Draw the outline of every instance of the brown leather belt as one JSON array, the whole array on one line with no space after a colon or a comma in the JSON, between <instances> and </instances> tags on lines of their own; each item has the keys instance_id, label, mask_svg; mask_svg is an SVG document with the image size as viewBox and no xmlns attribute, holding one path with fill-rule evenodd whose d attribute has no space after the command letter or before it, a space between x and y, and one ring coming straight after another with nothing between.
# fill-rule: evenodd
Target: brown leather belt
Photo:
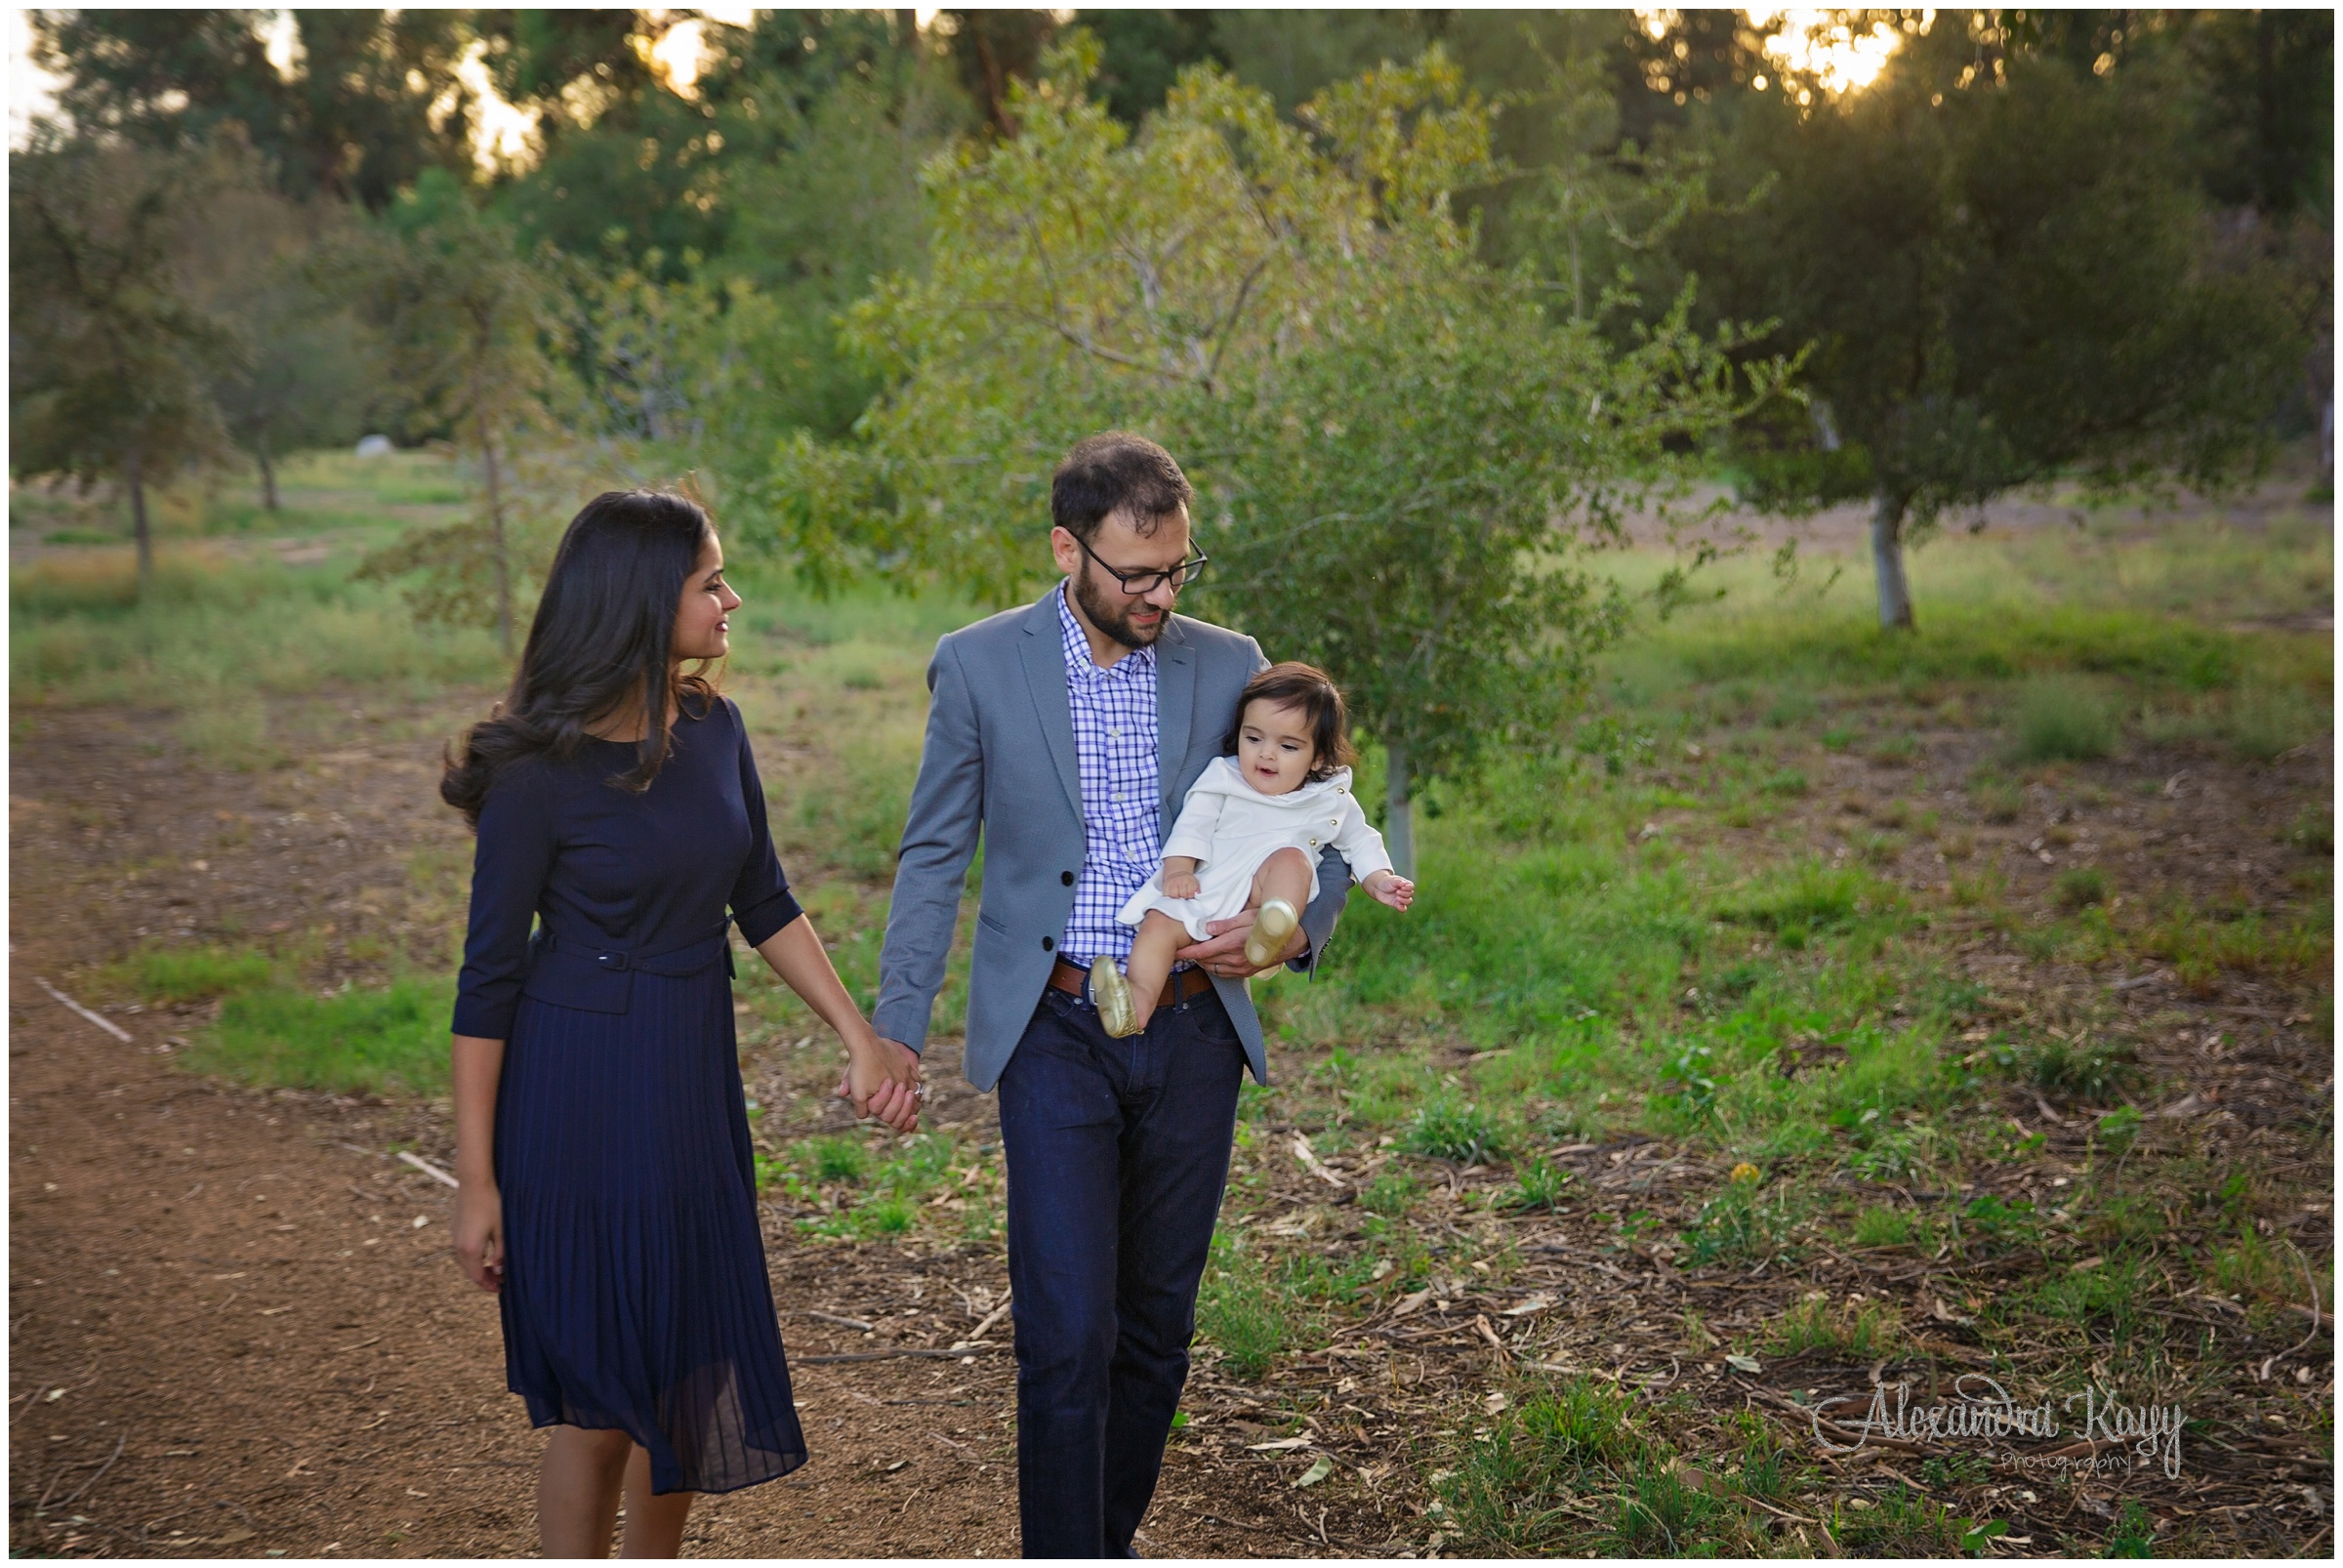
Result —
<instances>
[{"instance_id":1,"label":"brown leather belt","mask_svg":"<svg viewBox=\"0 0 2343 1568\"><path fill-rule=\"evenodd\" d=\"M1159 999L1158 1006L1176 1006L1212 990L1211 976L1204 969L1192 966L1173 970L1168 978L1163 996ZM1085 996L1089 970L1060 957L1054 964L1048 982L1050 987L1078 997Z\"/></svg>"}]
</instances>

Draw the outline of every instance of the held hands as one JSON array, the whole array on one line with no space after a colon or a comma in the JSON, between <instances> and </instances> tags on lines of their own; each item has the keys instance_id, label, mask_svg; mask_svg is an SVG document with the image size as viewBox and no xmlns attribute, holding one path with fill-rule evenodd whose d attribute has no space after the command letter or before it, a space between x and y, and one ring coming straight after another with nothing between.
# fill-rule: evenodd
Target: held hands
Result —
<instances>
[{"instance_id":1,"label":"held hands","mask_svg":"<svg viewBox=\"0 0 2343 1568\"><path fill-rule=\"evenodd\" d=\"M1382 870L1370 874L1360 885L1376 900L1398 911L1406 911L1412 903L1416 889L1415 883L1388 870Z\"/></svg>"},{"instance_id":2,"label":"held hands","mask_svg":"<svg viewBox=\"0 0 2343 1568\"><path fill-rule=\"evenodd\" d=\"M491 1179L463 1179L457 1193L452 1246L460 1265L471 1282L493 1295L501 1290L505 1251L502 1238L501 1192Z\"/></svg>"},{"instance_id":3,"label":"held hands","mask_svg":"<svg viewBox=\"0 0 2343 1568\"><path fill-rule=\"evenodd\" d=\"M907 1047L865 1030L859 1039L849 1039L847 1067L837 1090L838 1096L850 1101L859 1117L879 1119L898 1133L906 1135L918 1131L920 1107L925 1092L921 1084L921 1057Z\"/></svg>"}]
</instances>

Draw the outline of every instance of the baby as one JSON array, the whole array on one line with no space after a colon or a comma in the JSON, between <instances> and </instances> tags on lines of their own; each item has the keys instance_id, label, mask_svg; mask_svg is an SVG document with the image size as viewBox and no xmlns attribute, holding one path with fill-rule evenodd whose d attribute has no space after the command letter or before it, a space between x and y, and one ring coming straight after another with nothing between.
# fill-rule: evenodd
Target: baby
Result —
<instances>
[{"instance_id":1,"label":"baby","mask_svg":"<svg viewBox=\"0 0 2343 1568\"><path fill-rule=\"evenodd\" d=\"M1351 751L1341 694L1325 674L1303 663L1279 663L1254 677L1241 695L1237 722L1223 741L1223 756L1208 765L1188 794L1169 840L1161 872L1128 900L1117 919L1139 928L1124 973L1103 956L1090 967L1090 991L1107 1034L1120 1038L1143 1031L1166 984L1177 948L1207 937L1207 923L1256 910L1245 946L1248 962L1264 967L1281 954L1317 890L1320 848L1332 844L1371 896L1398 911L1410 907L1416 885L1394 874L1383 843L1349 792Z\"/></svg>"}]
</instances>

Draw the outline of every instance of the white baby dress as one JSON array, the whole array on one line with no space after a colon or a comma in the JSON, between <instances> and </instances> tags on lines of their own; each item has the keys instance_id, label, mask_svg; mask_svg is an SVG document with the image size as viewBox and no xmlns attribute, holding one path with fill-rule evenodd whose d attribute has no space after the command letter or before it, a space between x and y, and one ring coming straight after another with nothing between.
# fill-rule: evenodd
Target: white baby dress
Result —
<instances>
[{"instance_id":1,"label":"white baby dress","mask_svg":"<svg viewBox=\"0 0 2343 1568\"><path fill-rule=\"evenodd\" d=\"M1162 854L1196 858L1200 891L1193 899L1172 899L1161 892L1161 869L1120 909L1119 922L1135 928L1149 910L1160 909L1182 922L1193 940L1206 939L1206 923L1237 916L1245 909L1255 873L1281 847L1300 848L1311 862L1311 897L1319 893L1318 861L1322 849L1331 844L1347 862L1354 882L1392 865L1383 841L1350 794L1351 772L1346 768L1282 796L1263 795L1245 779L1234 757L1221 757L1209 763L1187 796Z\"/></svg>"}]
</instances>

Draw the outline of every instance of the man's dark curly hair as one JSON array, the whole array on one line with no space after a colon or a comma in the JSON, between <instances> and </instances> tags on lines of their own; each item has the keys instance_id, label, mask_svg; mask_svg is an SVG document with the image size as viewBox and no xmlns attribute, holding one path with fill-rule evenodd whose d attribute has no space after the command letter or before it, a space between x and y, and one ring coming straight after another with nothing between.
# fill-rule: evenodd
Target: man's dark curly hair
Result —
<instances>
[{"instance_id":1,"label":"man's dark curly hair","mask_svg":"<svg viewBox=\"0 0 2343 1568\"><path fill-rule=\"evenodd\" d=\"M1108 432L1083 439L1074 446L1053 474L1050 498L1052 521L1087 544L1092 542L1105 518L1119 510L1128 512L1134 529L1143 536L1150 535L1167 519L1194 502L1194 490L1172 455L1161 445L1142 436L1123 432Z\"/></svg>"}]
</instances>

